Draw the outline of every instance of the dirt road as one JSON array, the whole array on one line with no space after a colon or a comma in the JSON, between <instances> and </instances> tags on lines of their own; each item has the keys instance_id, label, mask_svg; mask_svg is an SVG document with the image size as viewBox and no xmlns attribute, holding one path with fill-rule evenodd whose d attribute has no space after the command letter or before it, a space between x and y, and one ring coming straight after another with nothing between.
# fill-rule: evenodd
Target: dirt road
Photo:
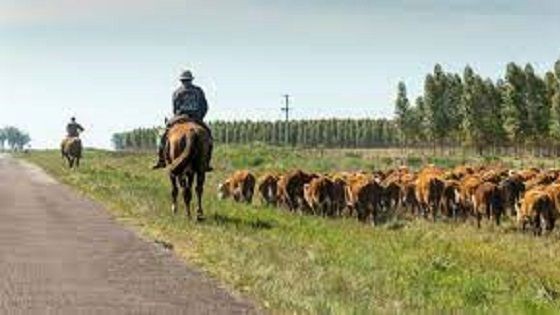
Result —
<instances>
[{"instance_id":1,"label":"dirt road","mask_svg":"<svg viewBox=\"0 0 560 315\"><path fill-rule=\"evenodd\" d=\"M86 199L77 196L68 188L57 183L38 168L6 157L0 157L0 313L51 313L124 314L242 314L256 312L250 302L233 297L214 282L186 266L171 253L160 246L140 239L134 233L113 222L101 207Z\"/></svg>"}]
</instances>

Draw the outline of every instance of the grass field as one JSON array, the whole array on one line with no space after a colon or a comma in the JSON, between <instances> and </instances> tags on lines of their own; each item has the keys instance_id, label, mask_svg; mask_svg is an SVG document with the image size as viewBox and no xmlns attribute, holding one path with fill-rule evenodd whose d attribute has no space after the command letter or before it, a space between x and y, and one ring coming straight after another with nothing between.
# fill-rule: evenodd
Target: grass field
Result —
<instances>
[{"instance_id":1,"label":"grass field","mask_svg":"<svg viewBox=\"0 0 560 315\"><path fill-rule=\"evenodd\" d=\"M208 177L205 198L207 220L202 223L187 222L183 215L171 216L169 197L169 186L165 172L149 170L153 155L88 150L80 171L70 171L64 167L57 151L36 151L22 157L42 167L61 181L105 205L116 218L139 229L146 237L172 243L177 254L239 293L252 297L264 308L280 312L350 314L437 311L466 313L477 312L522 313L555 313L560 311L560 244L558 234L540 238L520 234L509 221L500 229L488 224L478 231L472 223L429 222L422 219L392 222L375 228L363 225L351 219L327 219L291 214L258 204L249 206L217 200L215 190L217 183L234 169L247 168L256 171L301 168L314 171L372 169L389 165L392 159L361 151L306 151L258 146L246 147L217 147L215 166L217 170ZM460 163L464 158L431 160L444 166Z\"/></svg>"}]
</instances>

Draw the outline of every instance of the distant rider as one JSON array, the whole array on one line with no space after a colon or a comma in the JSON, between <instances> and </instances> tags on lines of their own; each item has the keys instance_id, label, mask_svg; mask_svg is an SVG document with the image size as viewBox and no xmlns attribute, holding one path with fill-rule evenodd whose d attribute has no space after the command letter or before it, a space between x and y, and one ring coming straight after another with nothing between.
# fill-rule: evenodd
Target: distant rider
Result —
<instances>
[{"instance_id":1,"label":"distant rider","mask_svg":"<svg viewBox=\"0 0 560 315\"><path fill-rule=\"evenodd\" d=\"M172 103L173 101L173 111L174 117L167 123L165 131L161 138L158 150L158 161L153 167L153 169L165 168L165 156L164 152L167 139L167 135L169 130L180 116L185 116L196 122L208 132L210 140L208 156L208 163L206 166L206 171L212 171L213 168L210 165L210 161L212 156L213 146L211 131L208 125L203 120L208 110L208 104L202 89L191 82L195 79L194 78L191 72L187 70L182 73L179 79L182 84L173 94Z\"/></svg>"},{"instance_id":2,"label":"distant rider","mask_svg":"<svg viewBox=\"0 0 560 315\"><path fill-rule=\"evenodd\" d=\"M71 137L79 138L80 133L84 131L85 129L78 123L76 121L75 117L71 117L71 121L67 124L66 128L67 134L67 138L73 138Z\"/></svg>"}]
</instances>

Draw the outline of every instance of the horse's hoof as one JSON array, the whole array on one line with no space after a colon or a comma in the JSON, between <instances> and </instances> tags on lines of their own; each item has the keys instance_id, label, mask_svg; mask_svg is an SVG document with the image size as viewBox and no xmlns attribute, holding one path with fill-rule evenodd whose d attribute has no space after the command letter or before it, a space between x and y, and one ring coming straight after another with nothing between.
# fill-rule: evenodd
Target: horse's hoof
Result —
<instances>
[{"instance_id":1,"label":"horse's hoof","mask_svg":"<svg viewBox=\"0 0 560 315\"><path fill-rule=\"evenodd\" d=\"M172 213L175 214L176 214L177 210L177 209L176 205L172 205L171 208Z\"/></svg>"},{"instance_id":2,"label":"horse's hoof","mask_svg":"<svg viewBox=\"0 0 560 315\"><path fill-rule=\"evenodd\" d=\"M203 215L197 215L197 222L201 222L206 220L205 216Z\"/></svg>"}]
</instances>

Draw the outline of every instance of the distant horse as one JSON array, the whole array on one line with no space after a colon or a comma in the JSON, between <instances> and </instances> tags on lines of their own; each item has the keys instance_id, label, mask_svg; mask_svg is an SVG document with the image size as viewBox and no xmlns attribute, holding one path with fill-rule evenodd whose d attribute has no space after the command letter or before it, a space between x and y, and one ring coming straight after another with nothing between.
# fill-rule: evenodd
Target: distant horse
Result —
<instances>
[{"instance_id":1,"label":"distant horse","mask_svg":"<svg viewBox=\"0 0 560 315\"><path fill-rule=\"evenodd\" d=\"M190 207L190 203L192 199L192 185L196 176L197 212L197 220L204 220L202 204L202 198L206 172L206 165L209 153L210 136L204 128L192 120L183 119L172 126L168 133L168 139L166 145L166 163L169 167L169 175L172 187L171 195L172 197L172 210L174 214L177 212L177 202L178 188L181 187L187 216L191 218Z\"/></svg>"},{"instance_id":2,"label":"distant horse","mask_svg":"<svg viewBox=\"0 0 560 315\"><path fill-rule=\"evenodd\" d=\"M80 160L82 156L82 144L80 138L76 137L68 137L63 140L61 144L61 153L62 157L66 159L70 168L76 167L77 168L80 164Z\"/></svg>"}]
</instances>

